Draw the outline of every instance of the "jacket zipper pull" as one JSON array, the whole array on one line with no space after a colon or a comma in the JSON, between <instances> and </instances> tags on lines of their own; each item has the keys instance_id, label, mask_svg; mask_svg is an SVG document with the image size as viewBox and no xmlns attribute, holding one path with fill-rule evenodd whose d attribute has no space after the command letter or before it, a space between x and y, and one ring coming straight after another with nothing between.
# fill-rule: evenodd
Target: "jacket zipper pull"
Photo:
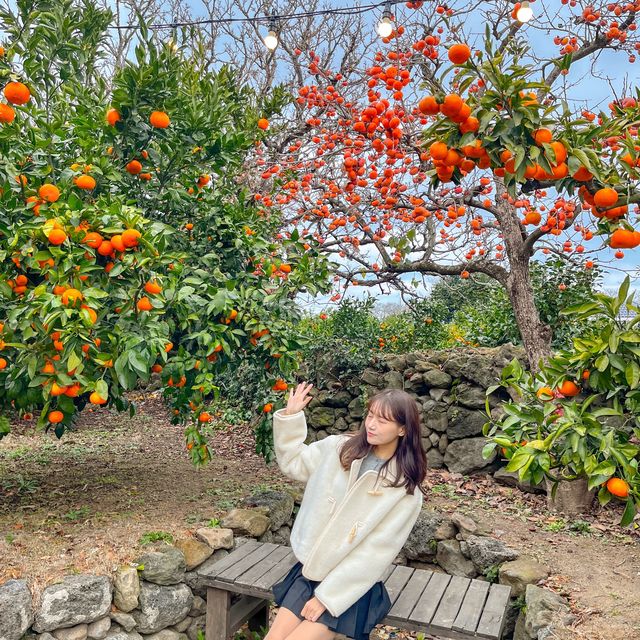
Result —
<instances>
[{"instance_id":1,"label":"jacket zipper pull","mask_svg":"<svg viewBox=\"0 0 640 640\"><path fill-rule=\"evenodd\" d=\"M380 480L378 479L374 485L374 488L371 490L369 490L366 492L370 495L374 496L378 496L383 494L384 493L376 488L380 485L379 484Z\"/></svg>"}]
</instances>

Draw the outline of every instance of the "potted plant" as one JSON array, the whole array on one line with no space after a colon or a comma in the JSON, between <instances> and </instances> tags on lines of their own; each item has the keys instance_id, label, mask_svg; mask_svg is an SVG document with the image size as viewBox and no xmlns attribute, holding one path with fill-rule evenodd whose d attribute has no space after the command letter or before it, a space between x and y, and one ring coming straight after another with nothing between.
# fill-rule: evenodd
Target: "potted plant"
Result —
<instances>
[{"instance_id":1,"label":"potted plant","mask_svg":"<svg viewBox=\"0 0 640 640\"><path fill-rule=\"evenodd\" d=\"M521 480L547 484L550 507L575 515L588 509L596 494L602 506L615 497L627 500L621 524L626 525L632 521L640 502L640 481L638 469L640 427L638 420L640 405L640 333L634 329L640 317L628 293L629 281L627 277L615 298L597 293L592 302L562 311L593 319L592 328L573 340L573 349L557 352L535 375L525 370L516 359L503 370L500 383L487 389L487 396L501 386L506 388L512 399L502 405L500 415L491 415L487 399L488 420L483 431L489 440L483 451L487 458L497 446L507 461L506 471L517 471ZM633 316L626 320L619 319L623 303Z\"/></svg>"}]
</instances>

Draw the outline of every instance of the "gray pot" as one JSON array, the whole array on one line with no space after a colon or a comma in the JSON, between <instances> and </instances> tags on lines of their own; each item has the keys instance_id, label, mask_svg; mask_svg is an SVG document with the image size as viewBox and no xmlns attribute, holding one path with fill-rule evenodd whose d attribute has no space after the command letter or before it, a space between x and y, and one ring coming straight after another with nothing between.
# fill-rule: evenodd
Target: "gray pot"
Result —
<instances>
[{"instance_id":1,"label":"gray pot","mask_svg":"<svg viewBox=\"0 0 640 640\"><path fill-rule=\"evenodd\" d=\"M587 489L588 485L588 477L584 475L572 480L560 480L556 489L555 496L551 495L554 482L545 477L545 483L547 491L547 505L549 509L572 516L588 513L590 510L597 492L595 487L590 490Z\"/></svg>"}]
</instances>

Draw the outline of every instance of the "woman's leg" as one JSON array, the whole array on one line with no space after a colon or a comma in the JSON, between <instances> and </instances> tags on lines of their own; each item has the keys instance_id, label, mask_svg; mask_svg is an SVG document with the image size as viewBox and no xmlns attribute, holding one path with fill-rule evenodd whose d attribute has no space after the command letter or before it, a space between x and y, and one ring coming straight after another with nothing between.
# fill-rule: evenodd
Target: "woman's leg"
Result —
<instances>
[{"instance_id":1,"label":"woman's leg","mask_svg":"<svg viewBox=\"0 0 640 640\"><path fill-rule=\"evenodd\" d=\"M328 628L325 624L321 623L304 620L286 637L286 640L334 640L336 633Z\"/></svg>"},{"instance_id":2,"label":"woman's leg","mask_svg":"<svg viewBox=\"0 0 640 640\"><path fill-rule=\"evenodd\" d=\"M302 623L302 620L295 615L292 611L284 607L280 607L272 625L264 639L265 640L285 640L288 636L297 627Z\"/></svg>"}]
</instances>

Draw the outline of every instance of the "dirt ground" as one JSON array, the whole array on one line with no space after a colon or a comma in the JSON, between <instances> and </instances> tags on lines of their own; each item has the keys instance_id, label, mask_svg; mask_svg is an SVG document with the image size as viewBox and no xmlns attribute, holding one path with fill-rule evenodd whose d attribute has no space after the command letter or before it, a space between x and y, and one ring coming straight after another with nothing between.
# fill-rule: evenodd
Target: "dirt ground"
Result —
<instances>
[{"instance_id":1,"label":"dirt ground","mask_svg":"<svg viewBox=\"0 0 640 640\"><path fill-rule=\"evenodd\" d=\"M0 584L11 578L26 578L37 600L43 588L65 574L79 573L110 574L123 562L134 560L142 549L143 536L158 532L170 533L176 538L188 535L214 518L220 518L244 497L257 490L301 485L284 477L274 461L269 466L254 452L253 433L247 426L226 425L217 430L211 441L214 459L208 467L195 470L186 454L181 428L170 424L168 413L157 393L130 393L139 412L132 418L102 409L83 414L76 430L59 440L52 434L35 433L33 423L14 424L12 434L0 441ZM429 472L427 507L450 513L461 511L481 521L503 542L548 565L552 572L545 585L568 598L577 618L573 628L557 635L558 640L640 640L640 554L638 529L618 527L621 505L609 505L580 520L566 520L547 511L545 497L498 485L488 476L467 477L433 470ZM380 625L371 638L417 638L416 634Z\"/></svg>"}]
</instances>

